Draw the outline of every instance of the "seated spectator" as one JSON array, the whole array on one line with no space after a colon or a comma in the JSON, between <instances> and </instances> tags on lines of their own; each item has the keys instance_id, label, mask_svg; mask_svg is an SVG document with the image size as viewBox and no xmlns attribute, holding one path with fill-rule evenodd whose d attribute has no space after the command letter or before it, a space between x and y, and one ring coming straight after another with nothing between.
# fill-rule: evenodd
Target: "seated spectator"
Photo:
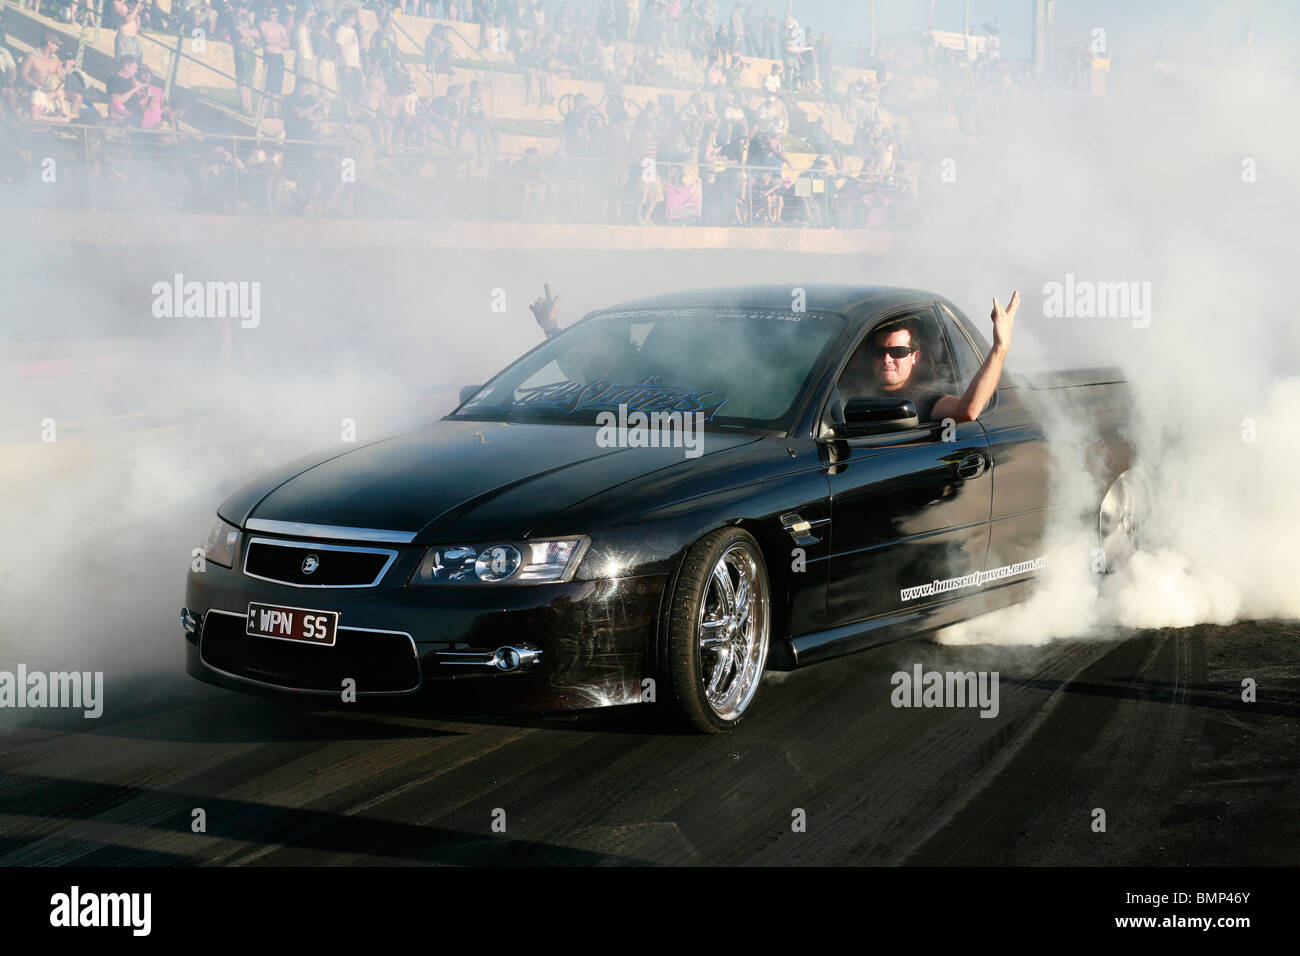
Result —
<instances>
[{"instance_id":1,"label":"seated spectator","mask_svg":"<svg viewBox=\"0 0 1300 956\"><path fill-rule=\"evenodd\" d=\"M774 94L768 94L767 98L760 106L758 114L760 128L776 137L783 136L788 128L788 112L783 102Z\"/></svg>"},{"instance_id":2,"label":"seated spectator","mask_svg":"<svg viewBox=\"0 0 1300 956\"><path fill-rule=\"evenodd\" d=\"M30 95L29 106L31 119L38 122L68 124L72 119L70 108L63 90L64 82L61 76L51 74L46 76L40 89L33 90Z\"/></svg>"},{"instance_id":3,"label":"seated spectator","mask_svg":"<svg viewBox=\"0 0 1300 956\"><path fill-rule=\"evenodd\" d=\"M764 91L770 94L779 95L782 91L782 64L773 62L769 74L763 78L763 87Z\"/></svg>"},{"instance_id":4,"label":"seated spectator","mask_svg":"<svg viewBox=\"0 0 1300 956\"><path fill-rule=\"evenodd\" d=\"M440 138L444 145L453 150L459 149L462 133L461 120L463 112L463 87L459 84L452 84L447 87L446 93L433 99L423 112L423 118L429 130Z\"/></svg>"},{"instance_id":5,"label":"seated spectator","mask_svg":"<svg viewBox=\"0 0 1300 956\"><path fill-rule=\"evenodd\" d=\"M135 78L140 85L139 92L134 99L132 109L135 125L142 129L152 129L160 125L163 119L163 89L155 83L151 70L146 66L141 66L137 71Z\"/></svg>"},{"instance_id":6,"label":"seated spectator","mask_svg":"<svg viewBox=\"0 0 1300 956\"><path fill-rule=\"evenodd\" d=\"M779 224L782 219L784 198L783 193L783 182L779 175L766 171L758 175L754 191L754 196L757 207L756 211L761 221L771 224Z\"/></svg>"},{"instance_id":7,"label":"seated spectator","mask_svg":"<svg viewBox=\"0 0 1300 956\"><path fill-rule=\"evenodd\" d=\"M85 125L92 125L101 122L100 115L93 105L86 99L87 85L84 75L76 70L69 70L65 84L65 91L69 107L69 112L73 122Z\"/></svg>"},{"instance_id":8,"label":"seated spectator","mask_svg":"<svg viewBox=\"0 0 1300 956\"><path fill-rule=\"evenodd\" d=\"M4 43L5 37L2 20L0 20L0 89L7 89L13 87L17 82L18 74L16 61Z\"/></svg>"},{"instance_id":9,"label":"seated spectator","mask_svg":"<svg viewBox=\"0 0 1300 956\"><path fill-rule=\"evenodd\" d=\"M128 54L118 58L118 72L110 77L106 85L109 104L108 109L109 119L116 122L125 122L137 110L135 102L141 91L141 85L136 76L138 69L138 60L132 55Z\"/></svg>"},{"instance_id":10,"label":"seated spectator","mask_svg":"<svg viewBox=\"0 0 1300 956\"><path fill-rule=\"evenodd\" d=\"M41 46L33 48L23 61L18 71L18 76L29 90L42 90L47 77L56 76L62 80L65 72L64 63L59 54L60 41L58 35L48 31L43 37Z\"/></svg>"},{"instance_id":11,"label":"seated spectator","mask_svg":"<svg viewBox=\"0 0 1300 956\"><path fill-rule=\"evenodd\" d=\"M299 79L292 94L285 100L284 131L286 140L310 141L318 139L319 124L324 118L324 105L318 94L318 87L310 81Z\"/></svg>"}]
</instances>

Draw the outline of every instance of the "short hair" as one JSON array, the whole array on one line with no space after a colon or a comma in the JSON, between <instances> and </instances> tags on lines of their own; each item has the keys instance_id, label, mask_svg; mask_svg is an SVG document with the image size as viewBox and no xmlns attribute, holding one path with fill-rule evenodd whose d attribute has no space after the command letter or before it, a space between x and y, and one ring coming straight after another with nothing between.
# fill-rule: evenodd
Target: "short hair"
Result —
<instances>
[{"instance_id":1,"label":"short hair","mask_svg":"<svg viewBox=\"0 0 1300 956\"><path fill-rule=\"evenodd\" d=\"M125 54L118 58L117 63L118 68L120 69L126 66L137 62L137 58L133 55L129 54Z\"/></svg>"},{"instance_id":2,"label":"short hair","mask_svg":"<svg viewBox=\"0 0 1300 956\"><path fill-rule=\"evenodd\" d=\"M887 321L872 331L870 338L873 343L877 342L879 337L886 337L896 331L908 331L910 344L924 350L924 334L920 324L916 318L909 316Z\"/></svg>"}]
</instances>

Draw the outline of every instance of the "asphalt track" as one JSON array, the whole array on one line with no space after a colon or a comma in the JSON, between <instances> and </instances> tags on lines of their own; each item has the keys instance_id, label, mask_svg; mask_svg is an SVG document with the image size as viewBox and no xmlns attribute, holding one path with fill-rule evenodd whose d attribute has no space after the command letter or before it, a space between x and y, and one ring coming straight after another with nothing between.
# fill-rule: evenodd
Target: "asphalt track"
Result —
<instances>
[{"instance_id":1,"label":"asphalt track","mask_svg":"<svg viewBox=\"0 0 1300 956\"><path fill-rule=\"evenodd\" d=\"M1108 640L1055 643L1036 648L940 647L921 638L766 679L748 720L730 737L663 734L647 723L648 707L539 719L444 718L403 711L302 710L204 685L181 674L181 635L175 633L176 672L136 679L116 691L100 720L86 720L63 711L0 711L0 865L693 864L1295 865L1300 859L1300 674L1295 623L1256 623L1140 632ZM989 720L973 709L910 709L891 706L891 674L917 665L939 670L988 669L1000 672L1000 712ZM1258 682L1256 703L1240 701L1243 678ZM193 809L206 811L207 832L191 832ZM1093 831L1096 807L1106 811L1106 832ZM806 812L806 832L791 827L797 808Z\"/></svg>"}]
</instances>

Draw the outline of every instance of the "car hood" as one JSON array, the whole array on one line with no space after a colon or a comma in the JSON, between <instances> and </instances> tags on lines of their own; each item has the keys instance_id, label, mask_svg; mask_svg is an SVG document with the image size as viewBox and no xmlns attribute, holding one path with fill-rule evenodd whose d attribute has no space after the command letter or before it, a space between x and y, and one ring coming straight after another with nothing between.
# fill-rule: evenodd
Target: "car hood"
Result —
<instances>
[{"instance_id":1,"label":"car hood","mask_svg":"<svg viewBox=\"0 0 1300 956\"><path fill-rule=\"evenodd\" d=\"M757 440L757 436L710 431L703 434L701 458L687 458L684 448L608 448L597 445L598 428L594 425L533 424L446 420L343 453L305 459L240 488L220 509L222 516L243 526L249 518L413 533L415 543L525 536L544 519L615 486L665 468L684 465L732 447Z\"/></svg>"}]
</instances>

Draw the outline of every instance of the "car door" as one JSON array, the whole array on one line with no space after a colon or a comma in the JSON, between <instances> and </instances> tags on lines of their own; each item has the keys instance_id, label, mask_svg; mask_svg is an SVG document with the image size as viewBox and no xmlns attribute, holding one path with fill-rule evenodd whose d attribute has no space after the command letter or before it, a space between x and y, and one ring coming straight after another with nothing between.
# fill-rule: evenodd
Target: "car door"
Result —
<instances>
[{"instance_id":1,"label":"car door","mask_svg":"<svg viewBox=\"0 0 1300 956\"><path fill-rule=\"evenodd\" d=\"M911 430L859 438L823 438L822 443L831 497L831 551L827 599L827 625L832 628L891 615L907 615L932 605L960 600L978 590L978 585L958 581L985 568L993 485L988 438L979 422L956 422L924 422ZM941 326L931 303L911 312L923 328L935 361L935 385L945 390L961 385ZM858 344L859 349L869 343L870 332Z\"/></svg>"},{"instance_id":2,"label":"car door","mask_svg":"<svg viewBox=\"0 0 1300 956\"><path fill-rule=\"evenodd\" d=\"M979 417L988 438L993 483L989 552L986 563L989 570L1019 566L1043 557L1049 490L1049 459L1045 434L1040 422L1022 400L1023 388L1004 372L994 399ZM952 351L958 368L975 367L984 359L979 346L963 327L963 322L946 303L937 303L940 319L952 342ZM1021 580L1023 575L1017 574L1001 580Z\"/></svg>"}]
</instances>

